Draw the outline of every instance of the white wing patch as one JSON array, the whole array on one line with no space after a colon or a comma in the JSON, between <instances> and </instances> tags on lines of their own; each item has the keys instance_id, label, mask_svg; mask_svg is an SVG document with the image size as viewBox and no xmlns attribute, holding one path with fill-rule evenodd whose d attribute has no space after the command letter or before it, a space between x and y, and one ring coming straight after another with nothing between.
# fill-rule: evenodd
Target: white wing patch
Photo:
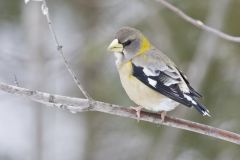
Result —
<instances>
[{"instance_id":1,"label":"white wing patch","mask_svg":"<svg viewBox=\"0 0 240 160\"><path fill-rule=\"evenodd\" d=\"M163 71L166 75L167 75L173 78L174 79L179 79L180 77L178 73L176 71L168 69L169 70Z\"/></svg>"},{"instance_id":2,"label":"white wing patch","mask_svg":"<svg viewBox=\"0 0 240 160\"><path fill-rule=\"evenodd\" d=\"M169 79L165 81L164 84L164 85L169 86L173 84L176 84L180 82L172 79Z\"/></svg>"},{"instance_id":3,"label":"white wing patch","mask_svg":"<svg viewBox=\"0 0 240 160\"><path fill-rule=\"evenodd\" d=\"M157 74L145 67L143 70L144 74L147 76L157 76L159 74Z\"/></svg>"},{"instance_id":4,"label":"white wing patch","mask_svg":"<svg viewBox=\"0 0 240 160\"><path fill-rule=\"evenodd\" d=\"M179 87L181 90L182 91L186 93L189 93L189 89L187 85L185 83L181 83L180 82Z\"/></svg>"},{"instance_id":5,"label":"white wing patch","mask_svg":"<svg viewBox=\"0 0 240 160\"><path fill-rule=\"evenodd\" d=\"M189 96L185 94L183 94L185 98L189 101L190 101L194 104L197 105L196 101L194 100Z\"/></svg>"},{"instance_id":6,"label":"white wing patch","mask_svg":"<svg viewBox=\"0 0 240 160\"><path fill-rule=\"evenodd\" d=\"M148 81L151 86L156 87L157 81L150 78L148 78Z\"/></svg>"}]
</instances>

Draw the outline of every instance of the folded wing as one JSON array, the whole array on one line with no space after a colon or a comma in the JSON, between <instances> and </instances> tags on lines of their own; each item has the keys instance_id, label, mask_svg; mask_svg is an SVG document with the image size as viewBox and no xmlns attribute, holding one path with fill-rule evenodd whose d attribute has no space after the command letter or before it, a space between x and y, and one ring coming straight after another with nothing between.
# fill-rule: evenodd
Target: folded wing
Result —
<instances>
[{"instance_id":1,"label":"folded wing","mask_svg":"<svg viewBox=\"0 0 240 160\"><path fill-rule=\"evenodd\" d=\"M167 97L184 105L190 107L194 106L201 114L205 115L209 115L207 109L203 105L199 103L196 99L201 97L201 95L191 87L186 77L182 72L178 70L172 62L164 55L159 51L153 54L152 52L156 52L156 49L151 52L147 53L143 56L136 57L132 60L133 76L134 76L143 83L154 90L166 96ZM151 58L148 57L151 56Z\"/></svg>"}]
</instances>

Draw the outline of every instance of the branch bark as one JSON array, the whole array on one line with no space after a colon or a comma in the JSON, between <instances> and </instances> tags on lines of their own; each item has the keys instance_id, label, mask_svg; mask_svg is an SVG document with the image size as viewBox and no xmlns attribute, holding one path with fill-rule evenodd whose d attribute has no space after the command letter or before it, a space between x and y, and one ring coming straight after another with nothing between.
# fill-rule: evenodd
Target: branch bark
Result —
<instances>
[{"instance_id":1,"label":"branch bark","mask_svg":"<svg viewBox=\"0 0 240 160\"><path fill-rule=\"evenodd\" d=\"M0 82L0 90L8 93L23 96L32 100L43 104L47 106L68 110L71 112L78 113L76 112L94 111L101 112L113 115L135 119L137 119L136 114L135 116L135 111L129 108L116 105L98 101L95 101L89 105L90 104L88 99L76 98L69 97L52 94L44 92L36 91L7 84ZM182 119L166 116L164 122L162 122L159 114L146 112L141 112L141 116L140 120L156 124L160 124L177 128L194 132L220 139L240 145L240 135L235 133L220 129L194 122Z\"/></svg>"},{"instance_id":2,"label":"branch bark","mask_svg":"<svg viewBox=\"0 0 240 160\"><path fill-rule=\"evenodd\" d=\"M193 18L189 16L178 8L170 3L164 0L155 0L160 3L173 12L178 16L182 18L182 19L198 28L213 34L223 39L234 42L240 43L240 37L238 36L232 36L223 32L220 31L205 24L201 21Z\"/></svg>"},{"instance_id":3,"label":"branch bark","mask_svg":"<svg viewBox=\"0 0 240 160\"><path fill-rule=\"evenodd\" d=\"M76 75L71 68L65 56L64 55L63 49L63 45L60 44L59 40L55 31L53 27L51 19L49 14L48 7L46 1L47 0L43 0L42 3L42 11L45 16L48 23L48 27L52 37L55 43L57 50L59 54L63 60L65 66L73 79L75 83L78 87L85 97L86 98L90 100L93 100L88 93L81 84L79 79L78 79Z\"/></svg>"}]
</instances>

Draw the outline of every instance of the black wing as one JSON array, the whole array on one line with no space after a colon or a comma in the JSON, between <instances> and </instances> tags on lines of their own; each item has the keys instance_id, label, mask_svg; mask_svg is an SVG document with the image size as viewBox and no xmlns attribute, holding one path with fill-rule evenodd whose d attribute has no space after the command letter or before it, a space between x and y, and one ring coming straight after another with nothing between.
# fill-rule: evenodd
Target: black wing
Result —
<instances>
[{"instance_id":1,"label":"black wing","mask_svg":"<svg viewBox=\"0 0 240 160\"><path fill-rule=\"evenodd\" d=\"M148 75L144 72L144 68L136 65L132 62L133 72L133 76L134 76L139 80L149 87L171 99L184 105L190 107L194 106L196 110L204 116L206 115L210 116L209 112L206 108L205 106L198 102L195 98L200 97L202 96L192 88L184 75L179 71L182 77L189 88L189 93L183 93L180 88L179 86L179 82L181 82L181 81L180 77L174 76L170 76L169 73L165 73L164 71L156 70L154 72L158 74L153 76L152 75ZM173 74L175 73L170 73Z\"/></svg>"},{"instance_id":2,"label":"black wing","mask_svg":"<svg viewBox=\"0 0 240 160\"><path fill-rule=\"evenodd\" d=\"M191 87L187 78L178 68L177 69L184 80L190 90L190 95L195 97L200 98L203 96L195 90L195 89Z\"/></svg>"},{"instance_id":3,"label":"black wing","mask_svg":"<svg viewBox=\"0 0 240 160\"><path fill-rule=\"evenodd\" d=\"M163 72L164 71L157 70L159 71L155 71L159 74L156 76L147 76L144 72L144 68L139 66L137 66L133 63L132 62L133 68L133 76L134 76L146 85L156 91L166 96L167 97L187 106L190 107L192 106L192 102L188 100L184 97L183 93L180 89L178 84L177 83L169 84L171 85L166 85L166 82L170 80L176 81L180 81L180 79L170 79L173 77L171 77ZM151 84L151 81L154 82L155 85Z\"/></svg>"}]
</instances>

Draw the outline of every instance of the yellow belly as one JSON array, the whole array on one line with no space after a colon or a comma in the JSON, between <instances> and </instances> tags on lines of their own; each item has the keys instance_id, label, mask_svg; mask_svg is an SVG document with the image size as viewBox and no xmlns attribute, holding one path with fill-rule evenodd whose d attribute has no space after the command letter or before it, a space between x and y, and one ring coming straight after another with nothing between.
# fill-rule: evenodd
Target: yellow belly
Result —
<instances>
[{"instance_id":1,"label":"yellow belly","mask_svg":"<svg viewBox=\"0 0 240 160\"><path fill-rule=\"evenodd\" d=\"M119 73L122 85L130 98L132 100L137 104L143 107L148 110L155 112L164 111L169 111L175 108L178 104L178 103L172 100L161 94L150 88L133 76L131 75L132 67L131 63L126 63L128 64L125 64L119 68Z\"/></svg>"}]
</instances>

